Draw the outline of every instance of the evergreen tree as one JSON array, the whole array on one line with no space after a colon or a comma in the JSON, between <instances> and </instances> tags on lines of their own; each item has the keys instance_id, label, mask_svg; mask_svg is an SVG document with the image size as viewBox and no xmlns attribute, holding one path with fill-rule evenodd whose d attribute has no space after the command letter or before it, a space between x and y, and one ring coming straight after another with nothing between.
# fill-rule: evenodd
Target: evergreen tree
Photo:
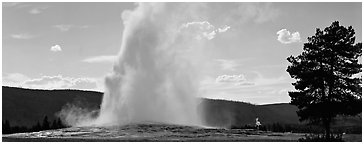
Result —
<instances>
[{"instance_id":1,"label":"evergreen tree","mask_svg":"<svg viewBox=\"0 0 364 144\"><path fill-rule=\"evenodd\" d=\"M340 26L338 21L335 21L328 27L323 30L317 29L315 35L308 38L308 42L304 44L303 52L296 57L291 56L286 59L292 64L286 68L291 77L297 80L293 85L297 91L288 92L291 99L291 104L298 106L299 110L297 113L301 121L307 120L313 123L321 122L325 130L325 136L326 140L330 140L330 127L334 117L338 115L356 115L361 112L361 77L355 76L357 74L361 72L362 65L358 62L361 55L361 43L355 44L354 29L350 26L347 28L343 26Z\"/></svg>"},{"instance_id":2,"label":"evergreen tree","mask_svg":"<svg viewBox=\"0 0 364 144\"><path fill-rule=\"evenodd\" d=\"M37 124L33 127L33 131L41 131L42 129L42 127L39 121L37 121Z\"/></svg>"},{"instance_id":3,"label":"evergreen tree","mask_svg":"<svg viewBox=\"0 0 364 144\"><path fill-rule=\"evenodd\" d=\"M51 129L58 129L57 121L54 119L52 123Z\"/></svg>"},{"instance_id":4,"label":"evergreen tree","mask_svg":"<svg viewBox=\"0 0 364 144\"><path fill-rule=\"evenodd\" d=\"M65 128L65 127L62 122L60 118L57 119L57 124L58 128Z\"/></svg>"},{"instance_id":5,"label":"evergreen tree","mask_svg":"<svg viewBox=\"0 0 364 144\"><path fill-rule=\"evenodd\" d=\"M48 117L46 115L43 120L42 127L43 130L48 130L50 127L50 125L48 121Z\"/></svg>"},{"instance_id":6,"label":"evergreen tree","mask_svg":"<svg viewBox=\"0 0 364 144\"><path fill-rule=\"evenodd\" d=\"M5 120L5 124L3 121L3 132L4 134L8 134L11 133L11 129L10 122L7 120Z\"/></svg>"}]
</instances>

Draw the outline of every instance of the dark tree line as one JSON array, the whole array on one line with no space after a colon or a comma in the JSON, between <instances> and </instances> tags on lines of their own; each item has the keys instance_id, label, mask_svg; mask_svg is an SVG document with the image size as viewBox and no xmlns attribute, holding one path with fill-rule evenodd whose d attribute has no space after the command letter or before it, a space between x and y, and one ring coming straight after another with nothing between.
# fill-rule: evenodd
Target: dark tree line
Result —
<instances>
[{"instance_id":1,"label":"dark tree line","mask_svg":"<svg viewBox=\"0 0 364 144\"><path fill-rule=\"evenodd\" d=\"M265 127L267 131L278 132L283 132L302 133L312 133L319 134L324 132L324 131L320 126L316 125L298 124L290 124L272 123L274 124L269 124L265 125ZM362 130L361 132L362 127L360 126L338 126L334 128L333 127L332 132L336 133L340 133L340 134L344 133L351 134L361 134Z\"/></svg>"},{"instance_id":2,"label":"dark tree line","mask_svg":"<svg viewBox=\"0 0 364 144\"><path fill-rule=\"evenodd\" d=\"M302 133L310 133L319 134L324 132L324 131L321 127L316 125L298 124L294 124L278 123L279 122L275 123L264 124L260 126L259 130L263 131L282 132ZM331 130L335 133L339 133L356 134L361 134L362 130L361 132L362 127L360 126L337 126ZM257 128L253 125L249 124L244 124L246 125L233 125L229 128L234 129L255 129Z\"/></svg>"},{"instance_id":3,"label":"dark tree line","mask_svg":"<svg viewBox=\"0 0 364 144\"><path fill-rule=\"evenodd\" d=\"M19 133L24 132L33 132L45 130L55 129L66 128L66 127L63 123L59 117L56 121L56 119L53 120L53 122L49 122L48 118L49 117L45 116L42 122L42 124L38 121L32 126L30 128L25 126L12 126L10 121L8 120L3 121L2 126L3 130L3 134Z\"/></svg>"}]
</instances>

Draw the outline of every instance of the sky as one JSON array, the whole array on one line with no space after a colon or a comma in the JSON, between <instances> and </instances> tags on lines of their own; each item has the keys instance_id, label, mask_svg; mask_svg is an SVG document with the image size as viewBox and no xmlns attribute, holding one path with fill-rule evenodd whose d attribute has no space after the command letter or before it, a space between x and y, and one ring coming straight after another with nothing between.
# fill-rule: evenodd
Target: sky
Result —
<instances>
[{"instance_id":1,"label":"sky","mask_svg":"<svg viewBox=\"0 0 364 144\"><path fill-rule=\"evenodd\" d=\"M307 37L314 36L316 28L324 29L334 21L339 21L342 26L353 26L356 33L356 42L362 42L362 19L361 3L289 3L275 2L271 3L190 3L191 11L187 11L192 18L180 26L189 30L190 35L198 41L204 41L204 51L198 56L203 57L206 65L203 69L197 69L203 77L199 81L199 89L203 97L249 102L255 104L284 103L291 102L287 92L294 90L292 84L293 80L286 71L288 64L286 58L292 55L296 56L302 52L303 44L307 41ZM122 43L123 26L122 11L134 9L137 5L133 3L109 3L2 3L2 85L40 89L80 89L100 91L104 92L104 77L111 72Z\"/></svg>"}]
</instances>

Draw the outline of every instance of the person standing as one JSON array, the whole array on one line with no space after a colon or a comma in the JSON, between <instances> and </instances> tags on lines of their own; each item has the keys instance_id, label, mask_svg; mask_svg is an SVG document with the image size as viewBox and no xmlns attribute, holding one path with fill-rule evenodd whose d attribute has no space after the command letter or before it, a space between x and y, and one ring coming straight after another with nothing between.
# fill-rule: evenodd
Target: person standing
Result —
<instances>
[{"instance_id":1,"label":"person standing","mask_svg":"<svg viewBox=\"0 0 364 144\"><path fill-rule=\"evenodd\" d=\"M258 128L262 125L261 124L258 117L254 120L256 121L255 125L257 129L258 130L260 129Z\"/></svg>"}]
</instances>

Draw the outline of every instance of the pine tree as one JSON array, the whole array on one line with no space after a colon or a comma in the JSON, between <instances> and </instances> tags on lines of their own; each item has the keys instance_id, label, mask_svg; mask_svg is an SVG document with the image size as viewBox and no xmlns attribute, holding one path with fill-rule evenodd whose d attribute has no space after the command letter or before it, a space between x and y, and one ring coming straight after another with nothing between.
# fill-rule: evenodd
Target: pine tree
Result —
<instances>
[{"instance_id":1,"label":"pine tree","mask_svg":"<svg viewBox=\"0 0 364 144\"><path fill-rule=\"evenodd\" d=\"M46 115L43 120L42 127L43 130L48 130L50 127L49 120L48 122L48 118Z\"/></svg>"},{"instance_id":2,"label":"pine tree","mask_svg":"<svg viewBox=\"0 0 364 144\"><path fill-rule=\"evenodd\" d=\"M296 57L291 56L286 59L292 64L286 68L291 77L297 80L293 85L297 91L288 92L291 99L291 104L298 106L299 110L297 113L301 121L307 120L313 123L321 122L325 130L325 136L326 140L330 140L330 129L333 118L339 115L349 115L354 116L361 112L361 75L359 78L356 74L360 73L362 65L358 62L361 55L361 43L355 44L355 34L354 29L350 26L347 28L343 26L340 26L338 21L335 21L328 27L323 30L317 29L315 35L308 38L308 42L304 44L303 52Z\"/></svg>"},{"instance_id":3,"label":"pine tree","mask_svg":"<svg viewBox=\"0 0 364 144\"><path fill-rule=\"evenodd\" d=\"M60 128L64 128L65 127L62 122L60 118L58 118L57 121L57 127Z\"/></svg>"},{"instance_id":4,"label":"pine tree","mask_svg":"<svg viewBox=\"0 0 364 144\"><path fill-rule=\"evenodd\" d=\"M58 129L57 121L54 119L52 123L51 129Z\"/></svg>"},{"instance_id":5,"label":"pine tree","mask_svg":"<svg viewBox=\"0 0 364 144\"><path fill-rule=\"evenodd\" d=\"M33 129L32 127L33 131L41 131L42 130L42 126L41 126L39 121L37 121L37 123L34 127L33 125Z\"/></svg>"},{"instance_id":6,"label":"pine tree","mask_svg":"<svg viewBox=\"0 0 364 144\"><path fill-rule=\"evenodd\" d=\"M7 120L5 120L5 124L3 121L3 126L2 130L3 128L3 133L6 134L7 134L11 133L11 129L10 122Z\"/></svg>"}]
</instances>

